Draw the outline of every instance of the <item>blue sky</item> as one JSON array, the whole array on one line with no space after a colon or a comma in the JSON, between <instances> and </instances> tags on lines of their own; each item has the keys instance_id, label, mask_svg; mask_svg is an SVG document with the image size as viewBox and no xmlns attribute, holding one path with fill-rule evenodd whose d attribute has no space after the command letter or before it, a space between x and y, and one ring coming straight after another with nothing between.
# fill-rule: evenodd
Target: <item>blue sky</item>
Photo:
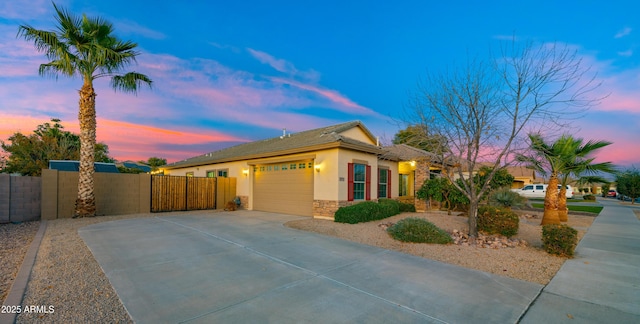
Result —
<instances>
[{"instance_id":1,"label":"blue sky","mask_svg":"<svg viewBox=\"0 0 640 324\"><path fill-rule=\"evenodd\" d=\"M388 142L399 129L397 123L419 78L466 62L468 57L484 58L515 35L518 41L553 42L573 48L602 84L593 96L609 96L574 123L573 134L586 139L607 140L615 143L602 150L597 160L640 166L640 47L639 5L632 1L561 1L473 1L126 1L66 1L55 2L73 13L104 17L115 25L116 36L139 43L138 65L129 68L148 75L155 81L153 90L143 89L137 96L112 92L106 80L97 80L98 140L109 144L111 155L120 160L139 160L154 156L164 157L173 162L241 142L279 136L284 128L293 132L359 119L374 133ZM19 24L28 24L41 29L54 29L53 8L50 1L4 1L0 3L0 140L17 131L27 133L51 118L60 118L68 130L77 131L77 91L82 83L80 79L53 79L37 76L38 65L47 61L30 43L16 37Z\"/></svg>"}]
</instances>

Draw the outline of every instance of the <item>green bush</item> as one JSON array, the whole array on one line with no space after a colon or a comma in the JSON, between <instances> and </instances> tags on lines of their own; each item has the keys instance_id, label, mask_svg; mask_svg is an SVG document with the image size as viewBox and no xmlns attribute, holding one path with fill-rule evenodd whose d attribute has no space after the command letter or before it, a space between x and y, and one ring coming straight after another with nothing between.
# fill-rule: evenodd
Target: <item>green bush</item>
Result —
<instances>
[{"instance_id":1,"label":"green bush","mask_svg":"<svg viewBox=\"0 0 640 324\"><path fill-rule=\"evenodd\" d=\"M390 216L399 214L400 212L400 204L398 201L391 199L379 199L378 203L381 207L383 209L383 213L385 214L389 214Z\"/></svg>"},{"instance_id":2,"label":"green bush","mask_svg":"<svg viewBox=\"0 0 640 324\"><path fill-rule=\"evenodd\" d=\"M414 204L406 203L400 203L400 212L416 212L416 209Z\"/></svg>"},{"instance_id":3,"label":"green bush","mask_svg":"<svg viewBox=\"0 0 640 324\"><path fill-rule=\"evenodd\" d=\"M481 206L478 210L478 222L477 220L478 229L488 234L499 234L508 237L514 236L518 233L519 223L519 219L518 215L508 209L491 206Z\"/></svg>"},{"instance_id":4,"label":"green bush","mask_svg":"<svg viewBox=\"0 0 640 324\"><path fill-rule=\"evenodd\" d=\"M588 195L584 195L583 198L584 200L595 201L596 199L596 197L595 196L591 194L586 194Z\"/></svg>"},{"instance_id":5,"label":"green bush","mask_svg":"<svg viewBox=\"0 0 640 324\"><path fill-rule=\"evenodd\" d=\"M543 226L542 233L542 241L544 250L551 254L562 256L572 257L578 242L577 232L578 231L566 225L547 224Z\"/></svg>"},{"instance_id":6,"label":"green bush","mask_svg":"<svg viewBox=\"0 0 640 324\"><path fill-rule=\"evenodd\" d=\"M405 218L388 228L387 231L394 239L405 242L422 243L448 244L453 242L453 240L447 232L441 229L424 219L416 218Z\"/></svg>"},{"instance_id":7,"label":"green bush","mask_svg":"<svg viewBox=\"0 0 640 324\"><path fill-rule=\"evenodd\" d=\"M514 207L519 207L524 205L527 199L517 193L512 191L508 188L503 188L497 190L493 192L489 195L489 204L493 206L509 208Z\"/></svg>"}]
</instances>

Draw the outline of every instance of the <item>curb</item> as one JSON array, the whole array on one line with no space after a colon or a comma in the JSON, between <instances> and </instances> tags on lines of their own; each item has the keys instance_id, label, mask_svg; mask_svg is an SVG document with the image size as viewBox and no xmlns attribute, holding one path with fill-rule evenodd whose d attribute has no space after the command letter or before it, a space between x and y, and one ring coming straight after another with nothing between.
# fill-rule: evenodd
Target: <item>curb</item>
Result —
<instances>
[{"instance_id":1,"label":"curb","mask_svg":"<svg viewBox=\"0 0 640 324\"><path fill-rule=\"evenodd\" d=\"M28 282L30 278L33 266L43 237L47 226L47 220L41 220L40 226L24 258L23 262L13 283L6 298L4 305L7 306L21 306L26 292ZM15 323L18 313L2 313L0 316L0 323Z\"/></svg>"}]
</instances>

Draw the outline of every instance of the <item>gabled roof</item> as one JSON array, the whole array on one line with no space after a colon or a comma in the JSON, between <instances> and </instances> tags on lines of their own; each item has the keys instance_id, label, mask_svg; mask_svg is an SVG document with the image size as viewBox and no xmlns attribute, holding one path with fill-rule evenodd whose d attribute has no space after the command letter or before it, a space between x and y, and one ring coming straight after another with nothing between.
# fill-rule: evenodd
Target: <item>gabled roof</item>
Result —
<instances>
[{"instance_id":1,"label":"gabled roof","mask_svg":"<svg viewBox=\"0 0 640 324\"><path fill-rule=\"evenodd\" d=\"M340 134L348 130L359 127L374 144L377 140L368 129L359 121L352 121L346 123L305 131L238 145L198 156L163 166L164 169L171 169L218 163L265 158L314 151L321 149L334 148L338 147L381 155L384 151L378 146L363 142Z\"/></svg>"},{"instance_id":2,"label":"gabled roof","mask_svg":"<svg viewBox=\"0 0 640 324\"><path fill-rule=\"evenodd\" d=\"M138 169L143 171L144 172L151 172L151 168L150 166L135 162L131 161L125 161L121 163L122 165L123 166L130 169Z\"/></svg>"},{"instance_id":3,"label":"gabled roof","mask_svg":"<svg viewBox=\"0 0 640 324\"><path fill-rule=\"evenodd\" d=\"M403 161L407 161L412 160L423 157L429 157L435 161L437 157L435 154L427 151L404 144L394 144L396 145L386 146L383 149L387 152L397 157Z\"/></svg>"}]
</instances>

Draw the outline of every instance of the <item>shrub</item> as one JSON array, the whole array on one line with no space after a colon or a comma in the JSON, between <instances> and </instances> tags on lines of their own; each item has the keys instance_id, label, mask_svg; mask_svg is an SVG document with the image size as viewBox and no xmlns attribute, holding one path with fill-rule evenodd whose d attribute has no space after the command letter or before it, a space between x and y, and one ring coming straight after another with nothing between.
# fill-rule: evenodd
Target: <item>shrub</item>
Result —
<instances>
[{"instance_id":1,"label":"shrub","mask_svg":"<svg viewBox=\"0 0 640 324\"><path fill-rule=\"evenodd\" d=\"M562 256L572 257L578 241L577 235L578 231L566 225L547 224L543 226L542 233L542 241L544 250L551 254Z\"/></svg>"},{"instance_id":2,"label":"shrub","mask_svg":"<svg viewBox=\"0 0 640 324\"><path fill-rule=\"evenodd\" d=\"M584 195L583 198L584 200L595 201L596 199L596 197L595 196L591 194L586 194L588 195Z\"/></svg>"},{"instance_id":3,"label":"shrub","mask_svg":"<svg viewBox=\"0 0 640 324\"><path fill-rule=\"evenodd\" d=\"M512 191L508 188L503 188L497 190L490 194L489 199L489 204L493 206L509 208L514 207L519 207L523 205L527 199L517 193Z\"/></svg>"},{"instance_id":4,"label":"shrub","mask_svg":"<svg viewBox=\"0 0 640 324\"><path fill-rule=\"evenodd\" d=\"M414 204L407 203L403 203L401 202L399 206L400 206L400 212L416 212L416 209Z\"/></svg>"},{"instance_id":5,"label":"shrub","mask_svg":"<svg viewBox=\"0 0 640 324\"><path fill-rule=\"evenodd\" d=\"M391 199L379 199L378 203L383 210L384 215L385 214L396 215L400 213L400 204L398 201Z\"/></svg>"},{"instance_id":6,"label":"shrub","mask_svg":"<svg viewBox=\"0 0 640 324\"><path fill-rule=\"evenodd\" d=\"M504 208L489 206L481 206L478 210L478 223L477 221L478 230L482 231L488 234L499 234L508 237L518 234L519 223L519 219L518 215L511 211Z\"/></svg>"},{"instance_id":7,"label":"shrub","mask_svg":"<svg viewBox=\"0 0 640 324\"><path fill-rule=\"evenodd\" d=\"M426 220L418 218L405 218L387 229L387 231L394 239L405 242L422 243L448 244L453 242L453 240L449 234Z\"/></svg>"}]
</instances>

